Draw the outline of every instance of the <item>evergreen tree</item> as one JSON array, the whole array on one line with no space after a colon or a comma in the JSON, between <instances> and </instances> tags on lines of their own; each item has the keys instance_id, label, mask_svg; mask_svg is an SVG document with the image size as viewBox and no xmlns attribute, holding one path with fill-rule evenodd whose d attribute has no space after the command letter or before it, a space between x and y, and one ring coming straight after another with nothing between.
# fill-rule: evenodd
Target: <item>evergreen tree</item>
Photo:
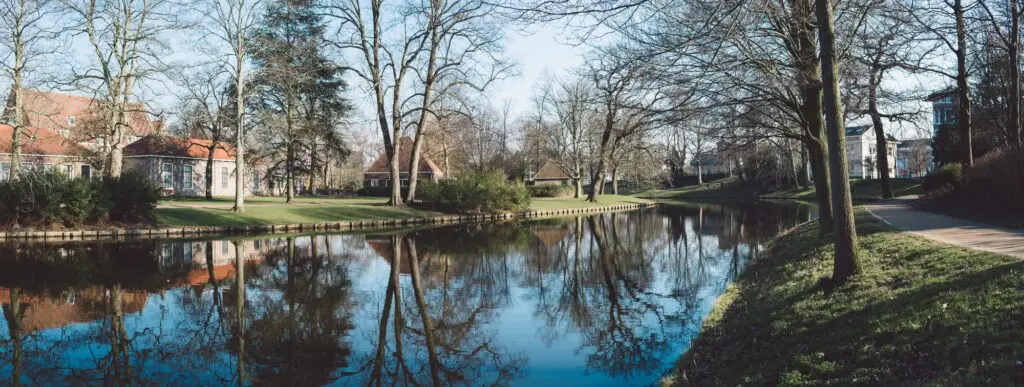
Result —
<instances>
[{"instance_id":1,"label":"evergreen tree","mask_svg":"<svg viewBox=\"0 0 1024 387\"><path fill-rule=\"evenodd\" d=\"M285 191L288 203L293 199L297 174L311 174L310 184L325 154L341 155L337 161L342 161L349 151L336 131L339 123L350 110L350 104L341 96L347 86L342 79L342 70L326 58L322 50L325 45L324 24L314 2L307 0L277 0L269 5L263 19L262 26L252 39L255 45L252 56L256 71L253 83L256 89L255 106L267 130L268 145L280 156L275 169L284 172L286 183Z\"/></svg>"}]
</instances>

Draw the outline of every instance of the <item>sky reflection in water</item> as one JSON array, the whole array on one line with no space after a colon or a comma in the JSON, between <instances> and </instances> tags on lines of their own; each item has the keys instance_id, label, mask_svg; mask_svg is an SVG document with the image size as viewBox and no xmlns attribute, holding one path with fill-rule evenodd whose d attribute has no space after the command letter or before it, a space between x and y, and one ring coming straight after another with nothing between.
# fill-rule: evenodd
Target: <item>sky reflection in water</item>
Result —
<instances>
[{"instance_id":1,"label":"sky reflection in water","mask_svg":"<svg viewBox=\"0 0 1024 387\"><path fill-rule=\"evenodd\" d=\"M480 385L647 385L657 381L688 346L713 301L775 234L810 218L807 207L764 203L738 205L704 204L583 217L515 223L490 223L376 234L341 234L253 239L148 241L126 243L0 244L0 300L5 318L0 321L0 381L35 385L221 385L236 384L341 385L393 384Z\"/></svg>"}]
</instances>

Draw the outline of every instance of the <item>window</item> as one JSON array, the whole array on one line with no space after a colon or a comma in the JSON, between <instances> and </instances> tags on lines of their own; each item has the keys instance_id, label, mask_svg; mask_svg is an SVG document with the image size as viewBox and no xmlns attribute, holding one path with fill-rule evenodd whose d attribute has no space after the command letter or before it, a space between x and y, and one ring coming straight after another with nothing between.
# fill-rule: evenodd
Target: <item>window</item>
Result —
<instances>
[{"instance_id":1,"label":"window","mask_svg":"<svg viewBox=\"0 0 1024 387\"><path fill-rule=\"evenodd\" d=\"M0 163L0 181L5 181L10 179L11 165L9 162L2 162L4 163Z\"/></svg>"},{"instance_id":2,"label":"window","mask_svg":"<svg viewBox=\"0 0 1024 387\"><path fill-rule=\"evenodd\" d=\"M227 167L222 167L221 170L221 183L222 189L227 189L229 188L229 184L230 176L229 171Z\"/></svg>"},{"instance_id":3,"label":"window","mask_svg":"<svg viewBox=\"0 0 1024 387\"><path fill-rule=\"evenodd\" d=\"M408 185L409 180L407 179L400 179L400 186L403 187L407 187Z\"/></svg>"},{"instance_id":4,"label":"window","mask_svg":"<svg viewBox=\"0 0 1024 387\"><path fill-rule=\"evenodd\" d=\"M379 187L380 183L380 180L378 179L371 179L370 182L370 187Z\"/></svg>"},{"instance_id":5,"label":"window","mask_svg":"<svg viewBox=\"0 0 1024 387\"><path fill-rule=\"evenodd\" d=\"M81 171L81 177L87 179L91 178L91 166L87 165L82 165L80 169Z\"/></svg>"},{"instance_id":6,"label":"window","mask_svg":"<svg viewBox=\"0 0 1024 387\"><path fill-rule=\"evenodd\" d=\"M67 122L69 126L73 127L76 125L77 121L75 116L68 116L67 118Z\"/></svg>"},{"instance_id":7,"label":"window","mask_svg":"<svg viewBox=\"0 0 1024 387\"><path fill-rule=\"evenodd\" d=\"M163 260L163 265L168 266L172 263L173 259L173 245L169 243L164 243L162 247L162 252L161 256Z\"/></svg>"},{"instance_id":8,"label":"window","mask_svg":"<svg viewBox=\"0 0 1024 387\"><path fill-rule=\"evenodd\" d=\"M48 172L52 172L56 171L56 167L55 164L46 163L48 164L44 164L44 171Z\"/></svg>"},{"instance_id":9,"label":"window","mask_svg":"<svg viewBox=\"0 0 1024 387\"><path fill-rule=\"evenodd\" d=\"M255 250L257 250L261 249L262 243L260 242L262 241L257 239L253 241L253 246Z\"/></svg>"},{"instance_id":10,"label":"window","mask_svg":"<svg viewBox=\"0 0 1024 387\"><path fill-rule=\"evenodd\" d=\"M222 255L226 255L225 256L229 254L229 242L227 241L221 241L221 251Z\"/></svg>"},{"instance_id":11,"label":"window","mask_svg":"<svg viewBox=\"0 0 1024 387\"><path fill-rule=\"evenodd\" d=\"M252 182L253 192L260 192L260 172L257 170L253 170L252 178Z\"/></svg>"},{"instance_id":12,"label":"window","mask_svg":"<svg viewBox=\"0 0 1024 387\"><path fill-rule=\"evenodd\" d=\"M164 188L173 188L173 165L169 163L164 163L162 166L162 175L161 180Z\"/></svg>"},{"instance_id":13,"label":"window","mask_svg":"<svg viewBox=\"0 0 1024 387\"><path fill-rule=\"evenodd\" d=\"M73 173L73 165L69 164L62 166L62 170L64 174L70 177L72 177Z\"/></svg>"},{"instance_id":14,"label":"window","mask_svg":"<svg viewBox=\"0 0 1024 387\"><path fill-rule=\"evenodd\" d=\"M193 165L183 165L182 169L182 173L183 189L193 189L193 182L194 178L193 171Z\"/></svg>"},{"instance_id":15,"label":"window","mask_svg":"<svg viewBox=\"0 0 1024 387\"><path fill-rule=\"evenodd\" d=\"M183 262L188 265L191 265L193 261L193 244L190 242L184 242L183 245Z\"/></svg>"}]
</instances>

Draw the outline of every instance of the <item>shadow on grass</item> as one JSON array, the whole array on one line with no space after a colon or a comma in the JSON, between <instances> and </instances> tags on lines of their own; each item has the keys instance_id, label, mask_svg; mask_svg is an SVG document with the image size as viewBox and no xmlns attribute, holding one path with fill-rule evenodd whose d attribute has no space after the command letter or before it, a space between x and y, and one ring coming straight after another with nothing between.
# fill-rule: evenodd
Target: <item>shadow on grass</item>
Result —
<instances>
[{"instance_id":1,"label":"shadow on grass","mask_svg":"<svg viewBox=\"0 0 1024 387\"><path fill-rule=\"evenodd\" d=\"M861 240L862 273L827 294L819 287L819 280L831 274L831 238L819 238L813 223L794 231L773 243L763 260L756 261L722 299L732 301L716 307L692 349L679 365L687 380L694 385L855 384L985 384L1008 385L1024 379L1024 369L1015 363L1024 359L1024 264L1012 258L948 247L890 231L862 212L858 217Z\"/></svg>"}]
</instances>

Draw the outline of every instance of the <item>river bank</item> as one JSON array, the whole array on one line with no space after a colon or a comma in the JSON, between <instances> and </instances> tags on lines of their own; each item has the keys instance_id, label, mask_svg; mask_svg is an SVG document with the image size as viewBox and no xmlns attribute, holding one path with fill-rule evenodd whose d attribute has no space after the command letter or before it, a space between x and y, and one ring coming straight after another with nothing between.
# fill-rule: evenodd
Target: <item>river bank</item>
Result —
<instances>
[{"instance_id":1,"label":"river bank","mask_svg":"<svg viewBox=\"0 0 1024 387\"><path fill-rule=\"evenodd\" d=\"M659 200L663 199L684 200L752 200L763 199L817 201L814 187L806 190L786 188L768 187L743 182L735 178L724 178L699 185L679 188L654 190L637 193L636 197ZM881 184L880 180L852 180L851 185L851 194L855 202L869 202L882 200ZM920 181L915 179L892 179L894 197L921 194Z\"/></svg>"},{"instance_id":2,"label":"river bank","mask_svg":"<svg viewBox=\"0 0 1024 387\"><path fill-rule=\"evenodd\" d=\"M604 195L598 203L591 203L581 199L536 199L530 210L514 213L479 215L465 215L447 214L408 207L400 208L389 207L383 199L371 198L297 198L293 204L284 204L281 198L260 198L250 201L244 214L231 213L231 203L226 200L205 201L199 200L165 200L155 211L158 222L152 225L126 225L65 230L0 230L0 240L52 240L56 241L110 239L168 238L205 236L259 234L386 229L429 224L448 224L479 221L530 218L631 210L656 206L654 201L629 197Z\"/></svg>"},{"instance_id":3,"label":"river bank","mask_svg":"<svg viewBox=\"0 0 1024 387\"><path fill-rule=\"evenodd\" d=\"M861 248L862 273L836 289L823 288L821 280L831 274L831 239L818 237L816 223L810 222L779 237L716 302L692 348L680 359L676 370L662 380L663 384L694 385L948 384L985 384L1010 385L1024 378L1024 339L1020 335L1024 322L1024 263L1016 258L962 249L901 233L861 210L856 216Z\"/></svg>"}]
</instances>

